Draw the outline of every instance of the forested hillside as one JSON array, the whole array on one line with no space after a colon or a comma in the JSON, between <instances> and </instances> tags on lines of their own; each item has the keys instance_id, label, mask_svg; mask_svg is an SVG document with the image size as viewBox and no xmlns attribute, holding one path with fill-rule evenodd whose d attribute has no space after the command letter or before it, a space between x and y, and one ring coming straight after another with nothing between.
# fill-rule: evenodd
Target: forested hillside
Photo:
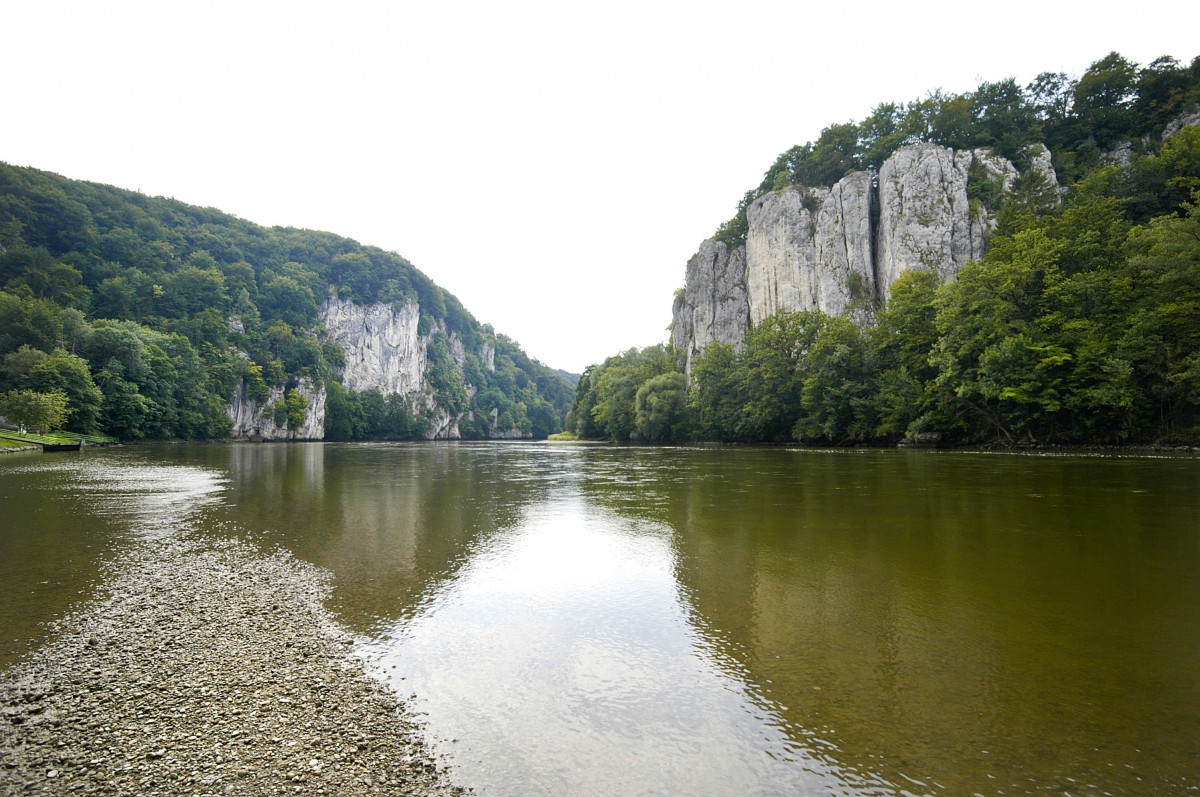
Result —
<instances>
[{"instance_id":1,"label":"forested hillside","mask_svg":"<svg viewBox=\"0 0 1200 797\"><path fill-rule=\"evenodd\" d=\"M417 438L429 435L434 412L451 419L461 437L547 435L560 429L573 389L559 375L528 357L515 342L477 322L459 301L398 255L325 232L256 225L214 210L0 163L0 395L62 392L67 398L66 428L78 432L104 432L124 438L218 438L230 435L230 403L239 391L281 429L298 429L311 409L305 396L316 391L325 400L324 433L328 439ZM348 390L340 381L345 352L325 336L321 307L333 297L366 306L417 307L424 369L420 395Z\"/></svg>"},{"instance_id":2,"label":"forested hillside","mask_svg":"<svg viewBox=\"0 0 1200 797\"><path fill-rule=\"evenodd\" d=\"M985 255L942 279L943 263L921 263L900 276L880 304L835 317L816 310L777 313L752 326L736 344L710 343L685 370L682 356L667 345L625 352L588 369L581 379L566 427L582 437L647 440L803 441L809 443L1193 443L1200 442L1200 95L1200 57L1186 66L1166 57L1141 67L1114 53L1094 63L1079 79L1044 73L1025 88L1008 79L959 95L933 93L920 101L880 104L863 121L832 125L816 140L782 154L713 238L724 246L746 246L747 208L760 197L795 186L827 186L858 170L877 182L881 163L903 148L926 141L960 150L990 149L1023 169L1042 144L1050 149L1059 185L1045 185L1031 169L1009 185L987 179L967 180L972 220L980 207L993 213Z\"/></svg>"}]
</instances>

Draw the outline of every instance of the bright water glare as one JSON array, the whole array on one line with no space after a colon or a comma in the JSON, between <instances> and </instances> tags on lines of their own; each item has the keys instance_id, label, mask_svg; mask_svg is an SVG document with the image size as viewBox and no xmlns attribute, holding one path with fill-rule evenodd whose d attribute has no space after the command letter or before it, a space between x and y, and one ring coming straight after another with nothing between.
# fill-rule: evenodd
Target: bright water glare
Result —
<instances>
[{"instance_id":1,"label":"bright water glare","mask_svg":"<svg viewBox=\"0 0 1200 797\"><path fill-rule=\"evenodd\" d=\"M460 574L433 596L415 618L397 624L366 652L399 693L415 692L415 707L429 712L430 727L463 783L497 795L628 795L674 793L694 795L844 793L845 778L817 752L791 740L778 713L692 623L694 613L676 579L670 528L656 523L626 519L589 503L578 491L560 487L561 493L528 509L518 522L483 544ZM869 793L860 778L855 793Z\"/></svg>"},{"instance_id":2,"label":"bright water glare","mask_svg":"<svg viewBox=\"0 0 1200 797\"><path fill-rule=\"evenodd\" d=\"M278 547L333 573L331 610L358 637L361 656L417 712L456 779L481 795L837 795L1189 794L1200 789L1200 460L1188 457L1038 456L944 452L578 447L523 444L393 445L244 445L144 446L63 457L16 455L0 462L0 667L47 640L52 623L104 586L108 565L139 540L187 532L190 539L236 535L272 551Z\"/></svg>"}]
</instances>

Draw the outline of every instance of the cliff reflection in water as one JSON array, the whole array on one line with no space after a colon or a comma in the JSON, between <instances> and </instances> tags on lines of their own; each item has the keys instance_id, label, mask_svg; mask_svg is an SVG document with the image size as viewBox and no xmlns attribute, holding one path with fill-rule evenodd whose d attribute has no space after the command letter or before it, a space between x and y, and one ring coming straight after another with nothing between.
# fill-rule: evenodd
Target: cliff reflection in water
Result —
<instances>
[{"instance_id":1,"label":"cliff reflection in water","mask_svg":"<svg viewBox=\"0 0 1200 797\"><path fill-rule=\"evenodd\" d=\"M702 623L780 711L792 733L806 728L832 743L843 769L884 775L896 788L945 793L1063 791L1161 792L1198 787L1200 771L1193 744L1200 735L1200 594L1196 530L1200 528L1200 472L1195 462L890 452L724 451L678 449L623 451L624 462L595 457L585 482L589 498L627 514L658 519L674 530L678 577Z\"/></svg>"},{"instance_id":2,"label":"cliff reflection in water","mask_svg":"<svg viewBox=\"0 0 1200 797\"><path fill-rule=\"evenodd\" d=\"M412 694L461 778L481 794L652 794L667 788L697 794L1100 793L1176 793L1200 788L1200 634L1200 470L1195 459L1048 457L925 452L560 447L531 444L241 445L162 449L169 461L191 458L228 471L228 527L333 570L337 612L371 643L364 648L402 696Z\"/></svg>"},{"instance_id":3,"label":"cliff reflection in water","mask_svg":"<svg viewBox=\"0 0 1200 797\"><path fill-rule=\"evenodd\" d=\"M565 483L474 549L468 562L412 617L368 647L367 654L401 694L412 692L439 749L448 754L457 780L485 795L795 794L884 793L870 778L844 776L813 740L798 741L738 668L693 622L695 614L675 579L677 567L671 529L658 522L627 518L592 503L573 485ZM570 451L560 467L578 472L581 454Z\"/></svg>"},{"instance_id":4,"label":"cliff reflection in water","mask_svg":"<svg viewBox=\"0 0 1200 797\"><path fill-rule=\"evenodd\" d=\"M333 571L337 612L352 629L364 633L408 615L442 579L453 573L480 539L512 521L528 503L549 489L548 479L521 478L525 465L498 447L461 445L315 444L267 445L223 445L231 480L230 517L236 528L251 529L264 545L281 544L299 557Z\"/></svg>"}]
</instances>

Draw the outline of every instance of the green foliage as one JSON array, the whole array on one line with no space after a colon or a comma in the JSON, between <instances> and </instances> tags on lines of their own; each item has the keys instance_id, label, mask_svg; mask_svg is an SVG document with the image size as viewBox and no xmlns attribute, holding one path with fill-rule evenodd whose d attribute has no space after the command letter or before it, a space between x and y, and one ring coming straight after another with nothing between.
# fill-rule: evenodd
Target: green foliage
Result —
<instances>
[{"instance_id":1,"label":"green foliage","mask_svg":"<svg viewBox=\"0 0 1200 797\"><path fill-rule=\"evenodd\" d=\"M1180 114L1200 104L1200 56L1188 67L1164 55L1143 68L1112 52L1091 65L1078 80L1061 73L1043 73L1023 88L1010 77L996 82L982 81L972 93L948 94L939 90L907 103L881 103L862 121L827 126L815 141L791 147L777 158L757 186L740 199L735 216L720 226L713 238L734 245L744 243L747 230L745 210L760 195L792 185L830 186L851 172L863 170L876 174L884 161L900 147L920 142L933 142L958 149L989 148L1023 169L1028 164L1030 146L1044 143L1052 151L1059 178L1070 184L1101 163L1102 154L1123 142L1158 141L1165 126ZM990 210L998 207L995 196L971 196ZM975 193L994 191L976 183Z\"/></svg>"},{"instance_id":2,"label":"green foliage","mask_svg":"<svg viewBox=\"0 0 1200 797\"><path fill-rule=\"evenodd\" d=\"M125 440L139 439L145 436L148 417L151 413L151 404L139 391L137 384L124 378L125 370L119 359L113 358L97 375L97 384L103 395L101 407L101 426L106 432Z\"/></svg>"},{"instance_id":3,"label":"green foliage","mask_svg":"<svg viewBox=\"0 0 1200 797\"><path fill-rule=\"evenodd\" d=\"M815 441L841 444L863 442L873 440L876 424L873 401L875 366L873 353L858 327L846 318L830 318L819 332L802 370L803 378L800 403L802 412L792 431L793 437L802 441Z\"/></svg>"},{"instance_id":4,"label":"green foliage","mask_svg":"<svg viewBox=\"0 0 1200 797\"><path fill-rule=\"evenodd\" d=\"M344 364L341 348L322 338L318 306L329 295L362 303L420 304L419 333L430 340L436 396L444 408L458 415L467 435L519 432L543 437L560 429L572 397L571 385L484 325L480 325L460 303L398 255L327 233L287 228L263 228L215 210L0 164L0 390L23 386L37 363L30 359L61 351L84 358L102 398L94 400L83 388L68 391L72 425L109 427L127 438L227 436L229 423L223 408L243 381L249 398L265 402L271 387L283 387L303 377L336 385L336 370ZM335 403L333 430L345 439L421 436L425 423L414 415L411 399L342 393ZM470 385L477 394L493 388L497 396L488 408L474 407ZM481 359L486 347L494 347L496 369L484 368ZM279 425L289 420L285 399ZM462 346L462 364L450 350Z\"/></svg>"},{"instance_id":5,"label":"green foliage","mask_svg":"<svg viewBox=\"0 0 1200 797\"><path fill-rule=\"evenodd\" d=\"M747 334L743 350L737 362L743 404L735 433L737 438L775 442L787 440L799 418L805 363L828 317L816 311L799 313L778 313L766 319Z\"/></svg>"},{"instance_id":6,"label":"green foliage","mask_svg":"<svg viewBox=\"0 0 1200 797\"><path fill-rule=\"evenodd\" d=\"M745 402L742 392L742 382L736 369L737 355L735 348L727 344L713 343L706 347L694 361L691 373L692 380L689 403L696 435L703 440L737 439L742 407Z\"/></svg>"},{"instance_id":7,"label":"green foliage","mask_svg":"<svg viewBox=\"0 0 1200 797\"><path fill-rule=\"evenodd\" d=\"M638 439L646 441L663 441L684 437L687 423L686 408L686 380L683 374L675 372L667 372L651 378L642 383L635 395L635 426Z\"/></svg>"},{"instance_id":8,"label":"green foliage","mask_svg":"<svg viewBox=\"0 0 1200 797\"><path fill-rule=\"evenodd\" d=\"M284 404L286 424L289 430L296 430L303 426L305 419L308 402L306 398L294 388L286 392Z\"/></svg>"},{"instance_id":9,"label":"green foliage","mask_svg":"<svg viewBox=\"0 0 1200 797\"><path fill-rule=\"evenodd\" d=\"M658 380L642 394L640 417L643 425L639 428L639 391L657 377L676 373L675 356L666 348L660 345L639 350L631 349L585 371L580 380L568 418L571 425L566 429L582 438L605 438L620 441L643 439L667 439L662 435L677 434L682 430L678 425L684 404L683 396L674 394L680 386L678 380Z\"/></svg>"},{"instance_id":10,"label":"green foliage","mask_svg":"<svg viewBox=\"0 0 1200 797\"><path fill-rule=\"evenodd\" d=\"M326 416L326 439L340 441L368 440L373 439L400 440L423 439L428 423L414 415L409 399L395 394L385 396L377 391L357 392L345 390L339 382L331 381L326 383L327 391Z\"/></svg>"},{"instance_id":11,"label":"green foliage","mask_svg":"<svg viewBox=\"0 0 1200 797\"><path fill-rule=\"evenodd\" d=\"M462 371L454 358L450 339L444 335L435 335L427 345L428 369L429 381L439 405L455 416L463 412L469 407L469 398L463 386Z\"/></svg>"},{"instance_id":12,"label":"green foliage","mask_svg":"<svg viewBox=\"0 0 1200 797\"><path fill-rule=\"evenodd\" d=\"M40 392L29 390L13 390L0 395L0 414L22 429L42 434L63 425L68 413L68 396L61 391Z\"/></svg>"},{"instance_id":13,"label":"green foliage","mask_svg":"<svg viewBox=\"0 0 1200 797\"><path fill-rule=\"evenodd\" d=\"M17 350L5 355L0 363L0 388L10 389L21 382L26 374L47 357L46 353L23 343Z\"/></svg>"},{"instance_id":14,"label":"green foliage","mask_svg":"<svg viewBox=\"0 0 1200 797\"><path fill-rule=\"evenodd\" d=\"M99 417L103 396L94 382L87 362L82 358L59 349L55 351L31 369L20 382L23 388L41 393L60 392L67 397L67 414L63 424L67 430L84 434L95 434L99 429Z\"/></svg>"}]
</instances>

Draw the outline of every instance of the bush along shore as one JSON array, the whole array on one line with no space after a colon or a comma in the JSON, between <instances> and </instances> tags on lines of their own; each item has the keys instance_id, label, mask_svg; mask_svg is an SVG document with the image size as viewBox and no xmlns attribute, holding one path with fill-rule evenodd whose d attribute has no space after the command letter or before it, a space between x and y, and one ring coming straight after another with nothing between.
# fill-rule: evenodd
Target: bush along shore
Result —
<instances>
[{"instance_id":1,"label":"bush along shore","mask_svg":"<svg viewBox=\"0 0 1200 797\"><path fill-rule=\"evenodd\" d=\"M351 640L323 607L330 588L328 574L281 552L266 555L239 541L202 541L185 536L139 543L117 565L103 595L62 620L53 641L0 675L0 794L208 795L331 794L460 795L424 746L418 728L395 696L369 676L351 652Z\"/></svg>"}]
</instances>

